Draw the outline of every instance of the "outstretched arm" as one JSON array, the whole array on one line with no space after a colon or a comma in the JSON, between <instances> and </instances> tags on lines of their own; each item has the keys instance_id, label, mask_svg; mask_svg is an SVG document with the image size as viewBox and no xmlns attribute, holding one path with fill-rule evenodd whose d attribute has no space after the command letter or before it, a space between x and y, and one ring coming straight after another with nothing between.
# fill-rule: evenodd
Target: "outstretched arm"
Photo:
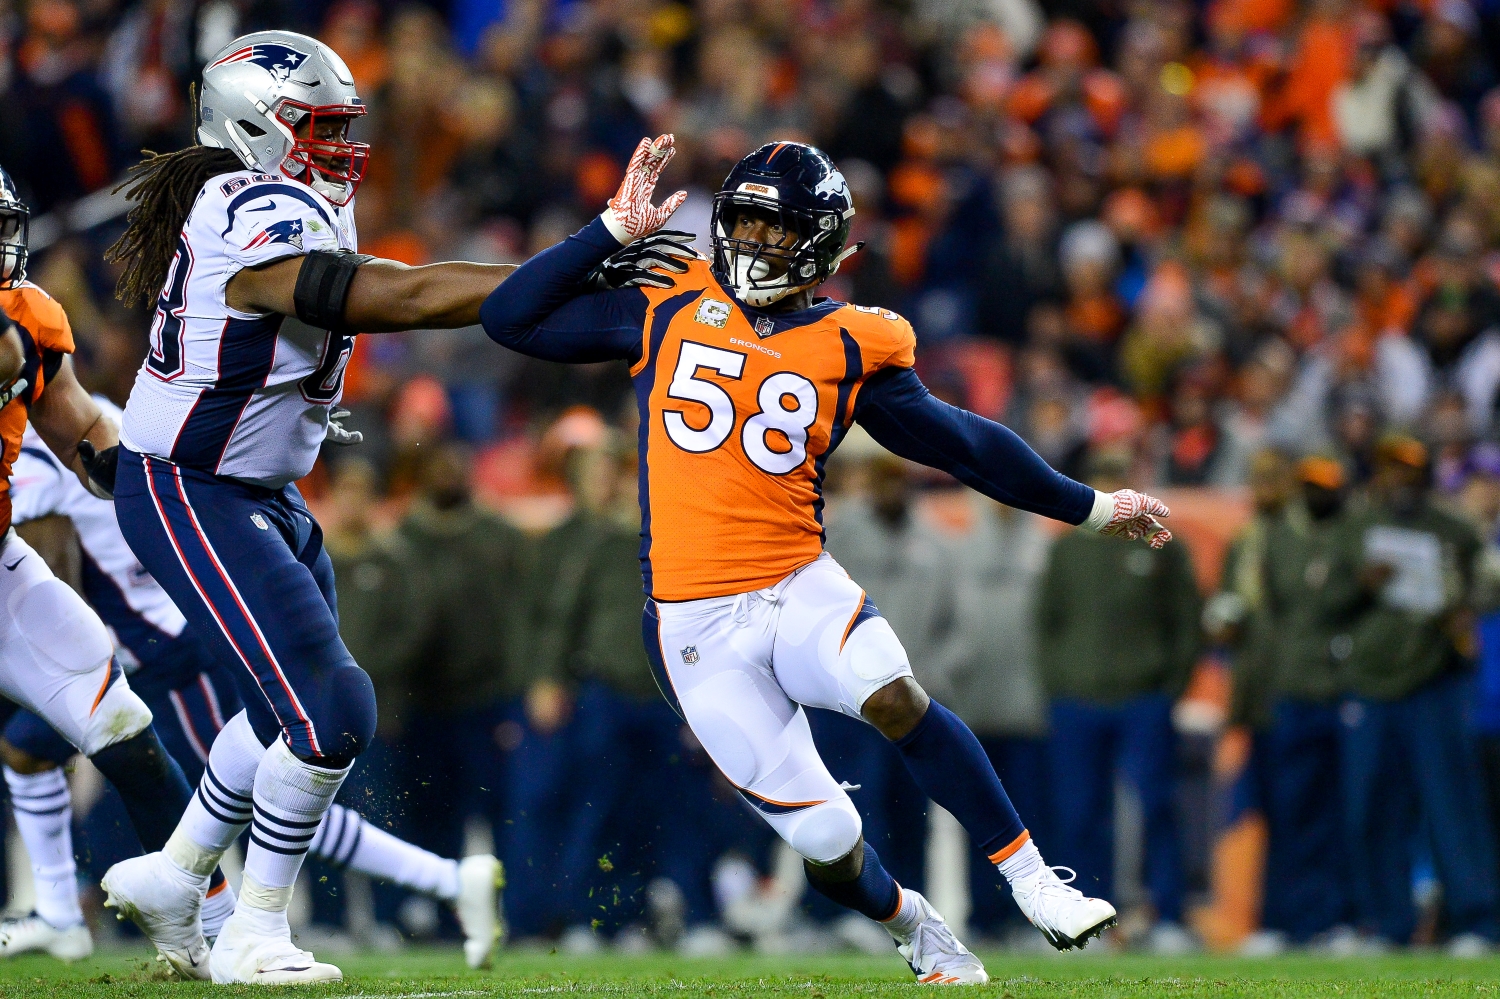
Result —
<instances>
[{"instance_id":1,"label":"outstretched arm","mask_svg":"<svg viewBox=\"0 0 1500 999\"><path fill-rule=\"evenodd\" d=\"M479 323L481 303L516 269L516 265L449 262L413 267L395 261L376 258L363 263L355 272L343 309L347 327L364 332L383 332L413 329L459 328ZM299 276L309 257L293 256L259 268L242 268L226 286L226 302L240 312L297 315L295 292Z\"/></svg>"},{"instance_id":2,"label":"outstretched arm","mask_svg":"<svg viewBox=\"0 0 1500 999\"><path fill-rule=\"evenodd\" d=\"M1162 547L1172 536L1154 518L1168 513L1159 501L1127 489L1106 495L1055 471L1010 429L934 398L911 368L891 368L877 373L859 392L853 417L881 444L897 455L947 472L965 484L1000 503L1062 521L1133 539L1146 538L1153 547Z\"/></svg>"},{"instance_id":3,"label":"outstretched arm","mask_svg":"<svg viewBox=\"0 0 1500 999\"><path fill-rule=\"evenodd\" d=\"M88 454L105 453L118 444L118 428L76 380L70 357L64 355L56 372L46 381L42 393L32 404L30 412L31 424L48 447L66 467L70 468L95 495L102 495L96 478L91 479L89 464L80 453L80 443L87 441L93 450L83 449ZM113 475L112 470L109 474L111 487Z\"/></svg>"},{"instance_id":4,"label":"outstretched arm","mask_svg":"<svg viewBox=\"0 0 1500 999\"><path fill-rule=\"evenodd\" d=\"M679 191L657 206L650 204L657 180L674 154L673 137L665 134L654 140L643 139L633 154L620 187L605 212L573 236L533 257L487 299L481 310L481 320L489 338L518 352L550 360L581 362L639 358L646 302L643 294L635 289L579 295L580 285L593 270L625 246L659 231L687 195Z\"/></svg>"},{"instance_id":5,"label":"outstretched arm","mask_svg":"<svg viewBox=\"0 0 1500 999\"><path fill-rule=\"evenodd\" d=\"M485 333L497 343L527 355L555 361L584 362L617 359L633 360L639 355L646 304L645 295L636 288L579 295L580 284L591 271L622 246L599 217L568 239L534 256L486 300L480 311Z\"/></svg>"}]
</instances>

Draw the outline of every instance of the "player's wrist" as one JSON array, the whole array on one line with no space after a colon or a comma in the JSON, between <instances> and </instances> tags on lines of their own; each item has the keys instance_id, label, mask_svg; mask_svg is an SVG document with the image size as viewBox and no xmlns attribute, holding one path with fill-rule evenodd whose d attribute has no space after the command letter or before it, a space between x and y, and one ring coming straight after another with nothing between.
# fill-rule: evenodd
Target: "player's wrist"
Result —
<instances>
[{"instance_id":1,"label":"player's wrist","mask_svg":"<svg viewBox=\"0 0 1500 999\"><path fill-rule=\"evenodd\" d=\"M1107 526L1113 518L1116 506L1114 495L1095 490L1093 504L1090 514L1081 526L1089 530L1097 532Z\"/></svg>"},{"instance_id":2,"label":"player's wrist","mask_svg":"<svg viewBox=\"0 0 1500 999\"><path fill-rule=\"evenodd\" d=\"M608 208L599 216L605 227L614 238L623 246L631 244L635 239L619 219L612 206Z\"/></svg>"}]
</instances>

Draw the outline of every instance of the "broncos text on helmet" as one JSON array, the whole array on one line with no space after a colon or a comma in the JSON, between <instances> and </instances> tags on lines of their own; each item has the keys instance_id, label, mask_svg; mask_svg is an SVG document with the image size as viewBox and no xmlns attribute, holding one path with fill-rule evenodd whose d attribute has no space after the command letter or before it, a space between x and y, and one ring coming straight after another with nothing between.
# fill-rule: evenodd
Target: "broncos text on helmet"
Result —
<instances>
[{"instance_id":1,"label":"broncos text on helmet","mask_svg":"<svg viewBox=\"0 0 1500 999\"><path fill-rule=\"evenodd\" d=\"M825 281L836 272L840 263L859 249L861 244L845 248L855 210L846 179L828 156L819 149L798 141L769 142L742 159L730 172L712 206L711 237L714 276L748 306L765 307L793 293ZM733 237L736 209L750 208L777 218L784 231L796 234L796 243L785 248Z\"/></svg>"},{"instance_id":2,"label":"broncos text on helmet","mask_svg":"<svg viewBox=\"0 0 1500 999\"><path fill-rule=\"evenodd\" d=\"M0 289L14 288L25 280L28 255L29 221L29 209L19 198L14 181L4 169L0 167Z\"/></svg>"},{"instance_id":3,"label":"broncos text on helmet","mask_svg":"<svg viewBox=\"0 0 1500 999\"><path fill-rule=\"evenodd\" d=\"M353 197L368 162L369 144L347 141L347 129L352 120L367 113L346 63L330 47L306 35L273 29L239 36L213 56L204 68L199 102L197 138L201 144L234 151L247 168L270 174L282 173L307 183L335 205L346 205ZM305 135L295 134L305 124Z\"/></svg>"}]
</instances>

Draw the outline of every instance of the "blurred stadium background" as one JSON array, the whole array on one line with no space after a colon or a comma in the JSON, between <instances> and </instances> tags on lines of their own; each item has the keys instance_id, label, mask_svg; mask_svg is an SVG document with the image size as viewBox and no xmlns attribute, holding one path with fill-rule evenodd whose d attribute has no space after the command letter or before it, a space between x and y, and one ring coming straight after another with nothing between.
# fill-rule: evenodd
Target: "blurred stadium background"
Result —
<instances>
[{"instance_id":1,"label":"blurred stadium background","mask_svg":"<svg viewBox=\"0 0 1500 999\"><path fill-rule=\"evenodd\" d=\"M638 137L672 130L681 150L664 183L692 192L673 224L706 237L710 198L732 162L768 138L803 138L832 153L852 184L864 248L829 285L829 295L899 310L917 326L923 379L944 397L1011 426L1056 466L1091 482L1160 490L1181 541L1160 555L1051 531L851 438L829 469L829 544L903 636L920 680L979 732L1046 854L1123 908L1114 947L1273 953L1291 945L1353 955L1416 944L1484 954L1497 938L1496 809L1500 804L1500 620L1493 609L1500 470L1500 4L1465 0L456 0L435 6L344 0L0 0L0 157L33 209L31 276L68 309L84 384L123 403L146 345L147 314L118 306L101 252L119 233L125 204L110 191L142 149L167 151L191 142L186 89L207 56L240 32L278 26L315 34L345 57L373 113L358 124L375 153L357 205L362 250L412 263L451 258L517 262L580 227L609 196ZM802 897L801 876L654 693L639 642L632 404L622 367L560 368L506 354L475 329L366 337L347 371L345 400L366 443L323 459L307 481L336 559L346 640L379 687L381 736L340 799L412 840L449 855L493 846L511 872L506 907L513 938L571 949L889 949L884 933ZM975 940L1039 945L950 817L926 805L878 735L826 714L814 726L836 777L856 783L868 833L900 882L920 888ZM425 901L310 865L296 918L330 947L453 936L452 919ZM119 807L82 765L74 775L82 870L90 884L122 850ZM7 908L27 910L27 865L9 836Z\"/></svg>"}]
</instances>

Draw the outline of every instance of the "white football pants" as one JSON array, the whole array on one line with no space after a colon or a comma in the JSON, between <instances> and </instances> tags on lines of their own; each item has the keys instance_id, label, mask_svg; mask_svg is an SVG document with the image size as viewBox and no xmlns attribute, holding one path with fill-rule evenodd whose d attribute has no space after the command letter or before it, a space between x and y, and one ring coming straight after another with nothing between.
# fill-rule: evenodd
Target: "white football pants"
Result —
<instances>
[{"instance_id":1,"label":"white football pants","mask_svg":"<svg viewBox=\"0 0 1500 999\"><path fill-rule=\"evenodd\" d=\"M647 650L663 667L684 718L718 768L793 849L810 861L827 864L849 854L861 835L860 815L817 753L802 704L834 710L859 719L861 706L873 692L912 672L905 652L889 624L831 555L827 554L771 587L741 595L649 605L647 622L655 612L657 648Z\"/></svg>"},{"instance_id":2,"label":"white football pants","mask_svg":"<svg viewBox=\"0 0 1500 999\"><path fill-rule=\"evenodd\" d=\"M11 529L4 537L0 550L0 694L36 713L87 757L142 732L152 721L151 711L130 688L114 659L112 639L99 617L70 586L55 577L43 559Z\"/></svg>"}]
</instances>

